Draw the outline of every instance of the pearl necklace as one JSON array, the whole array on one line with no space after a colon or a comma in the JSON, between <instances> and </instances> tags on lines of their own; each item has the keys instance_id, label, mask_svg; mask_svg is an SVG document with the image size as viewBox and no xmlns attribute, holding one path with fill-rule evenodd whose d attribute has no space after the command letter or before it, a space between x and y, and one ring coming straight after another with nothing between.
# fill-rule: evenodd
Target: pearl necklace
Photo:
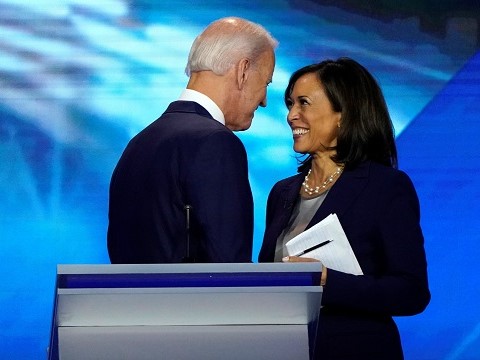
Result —
<instances>
[{"instance_id":1,"label":"pearl necklace","mask_svg":"<svg viewBox=\"0 0 480 360\"><path fill-rule=\"evenodd\" d=\"M311 169L309 169L309 170L302 185L306 194L310 195L319 194L321 189L322 193L327 187L333 183L334 179L342 173L343 169L343 167L337 167L336 171L329 176L328 177L322 184L321 186L317 186L314 188L309 186L308 184L309 180L309 176L311 173Z\"/></svg>"}]
</instances>

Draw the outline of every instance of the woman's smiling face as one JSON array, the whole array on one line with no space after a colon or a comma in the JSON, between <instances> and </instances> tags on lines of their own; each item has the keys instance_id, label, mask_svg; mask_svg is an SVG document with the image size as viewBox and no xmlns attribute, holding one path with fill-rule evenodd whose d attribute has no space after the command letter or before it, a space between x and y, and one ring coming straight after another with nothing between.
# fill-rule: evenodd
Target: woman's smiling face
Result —
<instances>
[{"instance_id":1,"label":"woman's smiling face","mask_svg":"<svg viewBox=\"0 0 480 360\"><path fill-rule=\"evenodd\" d=\"M320 153L326 151L326 148L336 146L338 129L340 125L341 113L334 111L321 83L315 73L307 73L298 78L287 101L287 106L289 110L287 120L292 130L294 142L294 150L299 153L308 154Z\"/></svg>"}]
</instances>

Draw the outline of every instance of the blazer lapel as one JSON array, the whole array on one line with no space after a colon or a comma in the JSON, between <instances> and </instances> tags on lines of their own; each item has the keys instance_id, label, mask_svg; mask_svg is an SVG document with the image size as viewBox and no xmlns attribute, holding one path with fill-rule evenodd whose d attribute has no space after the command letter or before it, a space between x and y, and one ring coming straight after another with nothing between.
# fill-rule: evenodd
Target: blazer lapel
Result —
<instances>
[{"instance_id":1,"label":"blazer lapel","mask_svg":"<svg viewBox=\"0 0 480 360\"><path fill-rule=\"evenodd\" d=\"M286 227L290 218L297 200L300 187L303 180L304 174L299 174L292 177L287 181L285 181L283 185L279 190L278 199L275 204L272 204L273 218L271 223L266 230L260 256L266 261L273 261L276 243L278 237Z\"/></svg>"},{"instance_id":2,"label":"blazer lapel","mask_svg":"<svg viewBox=\"0 0 480 360\"><path fill-rule=\"evenodd\" d=\"M298 198L299 191L303 178L302 174L299 174L293 177L292 177L291 181L286 184L281 190L280 195L280 203L283 208L281 215L277 223L279 229L284 229L288 222L290 218L296 202Z\"/></svg>"},{"instance_id":3,"label":"blazer lapel","mask_svg":"<svg viewBox=\"0 0 480 360\"><path fill-rule=\"evenodd\" d=\"M335 213L340 217L345 213L365 187L367 185L369 172L370 162L361 163L356 169L344 171L340 177L330 190L324 201L308 225L307 229L311 227L325 218L330 214Z\"/></svg>"},{"instance_id":4,"label":"blazer lapel","mask_svg":"<svg viewBox=\"0 0 480 360\"><path fill-rule=\"evenodd\" d=\"M365 187L368 181L369 163L367 162L362 164L354 170L345 171L332 188L322 204L308 225L307 229L319 222L332 213L336 213L339 217L348 209ZM284 183L283 187L279 191L279 201L273 205L275 210L275 215L273 221L268 228L265 234L261 252L262 261L272 261L274 256L276 241L278 237L286 227L290 218L299 195L300 188L306 174L305 172L294 176Z\"/></svg>"}]
</instances>

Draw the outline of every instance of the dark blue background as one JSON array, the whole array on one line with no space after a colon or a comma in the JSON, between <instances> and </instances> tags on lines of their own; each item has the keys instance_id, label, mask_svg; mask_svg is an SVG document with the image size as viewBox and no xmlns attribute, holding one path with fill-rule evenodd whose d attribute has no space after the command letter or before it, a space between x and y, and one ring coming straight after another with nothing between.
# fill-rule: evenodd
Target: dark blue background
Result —
<instances>
[{"instance_id":1,"label":"dark blue background","mask_svg":"<svg viewBox=\"0 0 480 360\"><path fill-rule=\"evenodd\" d=\"M479 4L459 2L455 4L405 1L396 6L387 2L337 1L264 0L260 1L206 1L193 7L190 1L163 2L143 0L41 1L0 0L0 275L0 359L45 359L49 336L56 265L108 263L105 240L107 217L108 185L113 168L128 140L141 129L160 115L169 102L177 98L188 80L183 72L191 41L206 25L219 17L237 15L262 23L280 42L273 82L269 87L268 107L257 112L251 129L239 135L246 145L250 163L250 176L255 198L255 261L263 234L266 197L274 182L295 172L296 162L282 98L290 74L299 67L328 58L350 56L365 65L378 79L383 89L396 127L400 165L412 178L419 194L429 267L432 301L425 312L415 317L398 318L407 359L480 359L480 307L476 304L480 293L480 280L476 273L479 258L480 156L478 145L480 102Z\"/></svg>"}]
</instances>

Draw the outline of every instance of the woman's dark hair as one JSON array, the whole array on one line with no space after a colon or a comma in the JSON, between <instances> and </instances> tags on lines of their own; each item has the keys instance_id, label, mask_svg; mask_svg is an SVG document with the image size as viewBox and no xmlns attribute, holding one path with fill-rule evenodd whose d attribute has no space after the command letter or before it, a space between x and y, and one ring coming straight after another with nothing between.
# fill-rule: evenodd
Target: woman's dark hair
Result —
<instances>
[{"instance_id":1,"label":"woman's dark hair","mask_svg":"<svg viewBox=\"0 0 480 360\"><path fill-rule=\"evenodd\" d=\"M383 94L377 82L365 68L357 62L349 58L342 57L336 60L326 60L317 64L309 65L298 70L292 74L284 95L285 102L288 106L293 88L297 80L302 76L309 73L315 73L328 98L332 105L334 111L341 112L341 119L337 139L336 154L332 158L337 164L344 164L346 168L351 168L363 161L369 160L397 168L397 154L395 142L394 129ZM300 163L299 172L309 166L313 157L309 156Z\"/></svg>"}]
</instances>

